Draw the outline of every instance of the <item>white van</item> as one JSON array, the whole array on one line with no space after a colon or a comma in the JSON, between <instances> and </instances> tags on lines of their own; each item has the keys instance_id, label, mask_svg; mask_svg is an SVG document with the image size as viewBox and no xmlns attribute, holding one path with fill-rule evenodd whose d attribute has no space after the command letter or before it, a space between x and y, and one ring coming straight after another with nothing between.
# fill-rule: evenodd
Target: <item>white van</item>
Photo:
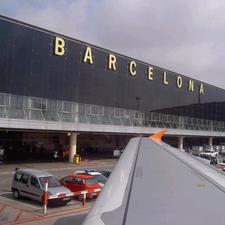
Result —
<instances>
[{"instance_id":1,"label":"white van","mask_svg":"<svg viewBox=\"0 0 225 225\"><path fill-rule=\"evenodd\" d=\"M13 177L11 188L11 190L15 199L19 199L21 197L25 197L36 200L40 202L44 201L43 200L43 197L45 181L48 180L48 202L51 203L62 203L66 204L70 201L71 201L73 194L70 190L63 186L61 186L57 179L51 174L47 172L33 169L16 169L16 170Z\"/></svg>"}]
</instances>

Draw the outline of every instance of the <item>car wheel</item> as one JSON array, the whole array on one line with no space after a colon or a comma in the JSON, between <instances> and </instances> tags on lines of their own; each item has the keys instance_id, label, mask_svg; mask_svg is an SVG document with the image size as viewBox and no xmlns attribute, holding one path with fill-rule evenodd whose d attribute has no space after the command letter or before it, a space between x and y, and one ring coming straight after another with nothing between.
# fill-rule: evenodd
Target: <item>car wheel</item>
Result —
<instances>
[{"instance_id":1,"label":"car wheel","mask_svg":"<svg viewBox=\"0 0 225 225\"><path fill-rule=\"evenodd\" d=\"M20 194L18 190L13 190L13 196L15 199L19 199L20 198Z\"/></svg>"},{"instance_id":2,"label":"car wheel","mask_svg":"<svg viewBox=\"0 0 225 225\"><path fill-rule=\"evenodd\" d=\"M69 201L65 201L64 200L63 205L67 205L71 200L67 200Z\"/></svg>"}]
</instances>

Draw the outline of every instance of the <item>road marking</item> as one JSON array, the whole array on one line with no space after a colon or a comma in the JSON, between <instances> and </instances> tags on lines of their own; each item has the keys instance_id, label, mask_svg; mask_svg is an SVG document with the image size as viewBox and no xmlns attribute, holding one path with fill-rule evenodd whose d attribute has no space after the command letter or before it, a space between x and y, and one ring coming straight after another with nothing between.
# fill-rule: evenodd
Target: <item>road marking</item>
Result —
<instances>
[{"instance_id":1,"label":"road marking","mask_svg":"<svg viewBox=\"0 0 225 225\"><path fill-rule=\"evenodd\" d=\"M1 213L6 207L6 204L5 206L4 204L0 210Z\"/></svg>"},{"instance_id":2,"label":"road marking","mask_svg":"<svg viewBox=\"0 0 225 225\"><path fill-rule=\"evenodd\" d=\"M70 215L70 214L74 215L78 215L89 210L91 208L89 205L88 207L77 209L68 210L65 212L61 212L44 215L36 218L25 219L20 221L5 223L3 224L6 225L14 225L26 223L31 222L35 222L41 220L57 217L61 216Z\"/></svg>"},{"instance_id":3,"label":"road marking","mask_svg":"<svg viewBox=\"0 0 225 225\"><path fill-rule=\"evenodd\" d=\"M11 172L13 171L9 172L0 172L0 175L7 175L15 173L13 172L15 171Z\"/></svg>"},{"instance_id":4,"label":"road marking","mask_svg":"<svg viewBox=\"0 0 225 225\"><path fill-rule=\"evenodd\" d=\"M9 191L0 191L0 197L5 197L1 195L7 195L13 193Z\"/></svg>"},{"instance_id":5,"label":"road marking","mask_svg":"<svg viewBox=\"0 0 225 225\"><path fill-rule=\"evenodd\" d=\"M40 170L47 171L58 171L69 170L74 169L74 171L77 170L86 168L90 168L90 167L98 169L103 168L112 168L116 165L114 164L110 164L106 163L103 165L98 166L92 165L91 166L91 161L89 166L84 165L86 166L73 167L69 167L55 168L45 168ZM0 175L11 175L9 174L13 175L14 173L14 171L7 171L3 172L0 172ZM39 168L34 168L37 169ZM27 168L29 168L28 166Z\"/></svg>"},{"instance_id":6,"label":"road marking","mask_svg":"<svg viewBox=\"0 0 225 225\"><path fill-rule=\"evenodd\" d=\"M42 169L45 171L60 171L73 169L76 170L87 168L90 168L90 166L93 168L105 168L105 166L100 165L102 166L92 166L90 165L89 167L85 166L77 167L76 168L72 167L56 168L50 169ZM107 167L113 167L113 165L107 165Z\"/></svg>"},{"instance_id":7,"label":"road marking","mask_svg":"<svg viewBox=\"0 0 225 225\"><path fill-rule=\"evenodd\" d=\"M8 202L9 201L14 204L16 203L14 202L16 202L21 205L31 208L36 209L34 210L38 210L42 209L42 206L39 207L37 206L30 205L30 204L19 201L14 200L3 196L0 196L0 199L3 199L3 202L0 202L1 203L4 205L5 204L5 200L6 198ZM10 207L17 208L19 209L19 207L17 207L13 205L13 206ZM11 205L7 203L8 207L9 206ZM12 192L7 192L10 193Z\"/></svg>"}]
</instances>

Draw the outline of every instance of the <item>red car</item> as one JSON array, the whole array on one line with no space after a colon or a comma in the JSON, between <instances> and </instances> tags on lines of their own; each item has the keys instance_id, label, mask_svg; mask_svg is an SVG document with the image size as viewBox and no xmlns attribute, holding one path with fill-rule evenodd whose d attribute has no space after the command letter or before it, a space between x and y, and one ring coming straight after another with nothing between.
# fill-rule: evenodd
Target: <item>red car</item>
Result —
<instances>
[{"instance_id":1,"label":"red car","mask_svg":"<svg viewBox=\"0 0 225 225\"><path fill-rule=\"evenodd\" d=\"M59 181L61 185L65 186L66 187L75 194L75 198L76 196L76 192L84 191L88 191L90 193L87 193L86 197L89 198L97 197L99 193L100 189L100 187L96 179L92 176L84 174L74 174L64 177ZM78 199L81 200L82 200L83 196L82 193L81 195L77 195Z\"/></svg>"}]
</instances>

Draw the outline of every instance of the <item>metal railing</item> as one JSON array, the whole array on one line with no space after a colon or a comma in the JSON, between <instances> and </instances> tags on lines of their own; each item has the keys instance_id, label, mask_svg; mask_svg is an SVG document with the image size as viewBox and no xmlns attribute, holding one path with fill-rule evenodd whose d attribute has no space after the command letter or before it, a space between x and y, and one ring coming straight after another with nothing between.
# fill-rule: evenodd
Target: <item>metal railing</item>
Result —
<instances>
[{"instance_id":1,"label":"metal railing","mask_svg":"<svg viewBox=\"0 0 225 225\"><path fill-rule=\"evenodd\" d=\"M200 130L211 131L225 131L225 122L221 121L217 121L188 117L151 112L144 112L133 110L95 105L64 101L15 95L3 93L0 93L0 118L15 119L29 120L50 121L70 123L79 123L98 124L122 126L141 127L171 128L176 129Z\"/></svg>"}]
</instances>

